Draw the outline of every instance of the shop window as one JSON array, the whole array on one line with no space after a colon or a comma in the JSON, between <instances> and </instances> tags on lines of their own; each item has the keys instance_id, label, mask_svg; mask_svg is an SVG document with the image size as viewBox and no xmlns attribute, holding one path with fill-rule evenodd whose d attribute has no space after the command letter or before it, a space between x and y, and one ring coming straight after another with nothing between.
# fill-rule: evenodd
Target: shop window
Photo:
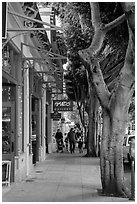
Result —
<instances>
[{"instance_id":1,"label":"shop window","mask_svg":"<svg viewBox=\"0 0 137 204\"><path fill-rule=\"evenodd\" d=\"M3 107L2 112L2 153L5 154L9 154L11 150L11 144L10 146L11 140L11 107Z\"/></svg>"},{"instance_id":2,"label":"shop window","mask_svg":"<svg viewBox=\"0 0 137 204\"><path fill-rule=\"evenodd\" d=\"M15 101L15 86L9 86L11 85L7 86L2 86L2 101L8 102L9 101Z\"/></svg>"},{"instance_id":3,"label":"shop window","mask_svg":"<svg viewBox=\"0 0 137 204\"><path fill-rule=\"evenodd\" d=\"M30 142L32 139L32 143L35 142L36 142L37 129L38 129L37 119L38 115L37 116L38 112L37 114L38 108L38 99L32 97L32 119L31 123L32 131L31 129L32 135L30 137Z\"/></svg>"},{"instance_id":4,"label":"shop window","mask_svg":"<svg viewBox=\"0 0 137 204\"><path fill-rule=\"evenodd\" d=\"M19 73L18 67L19 69L19 54L13 49L9 46L5 46L2 51L2 70L4 71L16 79L18 79L19 76L18 71Z\"/></svg>"},{"instance_id":5,"label":"shop window","mask_svg":"<svg viewBox=\"0 0 137 204\"><path fill-rule=\"evenodd\" d=\"M136 124L132 123L132 130L135 130L135 125Z\"/></svg>"},{"instance_id":6,"label":"shop window","mask_svg":"<svg viewBox=\"0 0 137 204\"><path fill-rule=\"evenodd\" d=\"M34 112L38 110L38 99L34 98L32 98L32 112Z\"/></svg>"},{"instance_id":7,"label":"shop window","mask_svg":"<svg viewBox=\"0 0 137 204\"><path fill-rule=\"evenodd\" d=\"M11 74L12 65L11 62L12 58L11 60L12 56L11 58L11 51L9 47L10 46L5 46L2 51L2 61L3 65L2 69L9 74Z\"/></svg>"}]
</instances>

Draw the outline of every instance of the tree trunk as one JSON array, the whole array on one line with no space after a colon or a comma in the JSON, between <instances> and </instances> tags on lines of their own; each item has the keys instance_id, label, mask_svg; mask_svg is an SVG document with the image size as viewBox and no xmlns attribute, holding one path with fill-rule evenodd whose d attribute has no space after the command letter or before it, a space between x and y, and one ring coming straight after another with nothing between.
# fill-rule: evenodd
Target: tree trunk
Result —
<instances>
[{"instance_id":1,"label":"tree trunk","mask_svg":"<svg viewBox=\"0 0 137 204\"><path fill-rule=\"evenodd\" d=\"M110 105L110 109L103 108L103 134L101 144L101 153L100 157L101 167L101 176L103 192L105 194L111 194L119 196L129 196L129 189L126 189L124 182L123 158L123 141L125 133L125 126L127 121L129 105L130 105L130 100L132 96L133 92L133 88L130 89L126 87L119 87L119 91L111 101Z\"/></svg>"},{"instance_id":2,"label":"tree trunk","mask_svg":"<svg viewBox=\"0 0 137 204\"><path fill-rule=\"evenodd\" d=\"M101 22L101 18L99 6L98 2L90 2L91 9L92 25L94 29L95 33L90 46L86 49L79 52L80 56L88 63L90 64L90 71L88 68L89 77L91 73L91 78L92 82L96 88L96 92L99 100L101 104L103 111L103 132L101 146L101 153L100 157L101 167L101 176L103 191L103 193L116 195L123 196L129 195L125 187L124 182L123 159L123 142L125 131L125 125L127 117L130 101L134 90L135 76L134 70L135 66L134 62L135 54L135 41L135 7L134 3L123 2L123 6L125 13L121 16L113 21L105 25ZM111 30L121 24L125 19L126 18L129 31L129 38L128 47L127 47L124 65L119 74L119 75L112 92L109 91L105 83L102 72L100 67L99 58L99 53L101 50L107 32Z\"/></svg>"},{"instance_id":3,"label":"tree trunk","mask_svg":"<svg viewBox=\"0 0 137 204\"><path fill-rule=\"evenodd\" d=\"M91 95L90 104L88 109L88 113L89 125L88 129L87 144L87 152L86 156L89 157L96 157L96 153L95 140L95 133L96 123L95 125L96 121L96 102L97 100L93 89L92 88Z\"/></svg>"},{"instance_id":4,"label":"tree trunk","mask_svg":"<svg viewBox=\"0 0 137 204\"><path fill-rule=\"evenodd\" d=\"M123 128L125 124L120 120L114 119L114 117L105 110L103 110L103 135L101 145L101 152L100 156L101 168L101 176L103 191L104 194L123 195L121 196L125 195L125 188L123 180L124 176L123 165L123 149L121 148L123 144L124 128Z\"/></svg>"},{"instance_id":5,"label":"tree trunk","mask_svg":"<svg viewBox=\"0 0 137 204\"><path fill-rule=\"evenodd\" d=\"M88 131L87 146L87 157L96 157L96 153L95 140L95 116L94 111L93 113L89 113L89 127Z\"/></svg>"}]
</instances>

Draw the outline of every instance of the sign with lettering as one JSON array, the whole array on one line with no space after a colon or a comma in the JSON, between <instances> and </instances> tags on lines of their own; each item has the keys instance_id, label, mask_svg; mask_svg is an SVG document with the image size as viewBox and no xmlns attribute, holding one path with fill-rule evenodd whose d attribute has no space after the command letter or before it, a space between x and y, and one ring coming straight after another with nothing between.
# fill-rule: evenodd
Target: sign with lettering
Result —
<instances>
[{"instance_id":1,"label":"sign with lettering","mask_svg":"<svg viewBox=\"0 0 137 204\"><path fill-rule=\"evenodd\" d=\"M68 100L53 100L53 110L56 111L73 111L73 102Z\"/></svg>"},{"instance_id":2,"label":"sign with lettering","mask_svg":"<svg viewBox=\"0 0 137 204\"><path fill-rule=\"evenodd\" d=\"M61 113L55 112L53 113L51 113L51 117L53 120L57 120L61 119Z\"/></svg>"}]
</instances>

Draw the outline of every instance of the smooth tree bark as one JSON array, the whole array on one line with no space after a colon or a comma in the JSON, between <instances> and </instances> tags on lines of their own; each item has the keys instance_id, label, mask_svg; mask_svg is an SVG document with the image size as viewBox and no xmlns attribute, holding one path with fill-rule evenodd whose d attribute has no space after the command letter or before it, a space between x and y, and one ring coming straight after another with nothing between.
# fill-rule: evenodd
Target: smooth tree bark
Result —
<instances>
[{"instance_id":1,"label":"smooth tree bark","mask_svg":"<svg viewBox=\"0 0 137 204\"><path fill-rule=\"evenodd\" d=\"M101 151L100 158L102 189L104 194L111 194L119 196L129 196L129 192L125 185L124 181L123 158L123 137L125 133L125 125L127 121L128 111L130 103L134 90L135 79L134 66L134 51L135 25L135 21L134 4L129 2L128 3L124 2L122 4L125 14L124 14L112 22L106 25L101 22L100 14L99 5L98 3L93 2L89 4L91 7L92 23L95 33L91 44L89 48L85 50L79 51L80 56L90 64L90 73L92 76L93 83L95 87L97 96L99 100L102 107L103 113L103 133L101 143ZM98 56L102 46L106 33L124 21L127 20L128 27L129 31L129 39L124 65L120 72L119 77L112 92L109 92L108 88L104 81L102 72L100 66Z\"/></svg>"}]
</instances>

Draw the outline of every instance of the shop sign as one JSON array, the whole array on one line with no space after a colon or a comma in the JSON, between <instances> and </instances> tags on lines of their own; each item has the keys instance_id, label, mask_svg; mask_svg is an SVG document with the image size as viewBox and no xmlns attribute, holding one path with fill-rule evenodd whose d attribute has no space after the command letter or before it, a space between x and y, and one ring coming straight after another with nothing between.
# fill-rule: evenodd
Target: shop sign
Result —
<instances>
[{"instance_id":1,"label":"shop sign","mask_svg":"<svg viewBox=\"0 0 137 204\"><path fill-rule=\"evenodd\" d=\"M59 121L61 119L59 118L53 118L53 121Z\"/></svg>"},{"instance_id":2,"label":"shop sign","mask_svg":"<svg viewBox=\"0 0 137 204\"><path fill-rule=\"evenodd\" d=\"M73 102L68 100L53 100L53 110L56 111L73 111Z\"/></svg>"},{"instance_id":3,"label":"shop sign","mask_svg":"<svg viewBox=\"0 0 137 204\"><path fill-rule=\"evenodd\" d=\"M55 112L53 113L51 113L51 118L54 120L59 120L61 117L61 113Z\"/></svg>"},{"instance_id":4,"label":"shop sign","mask_svg":"<svg viewBox=\"0 0 137 204\"><path fill-rule=\"evenodd\" d=\"M61 118L61 123L64 123L65 122L65 118Z\"/></svg>"}]
</instances>

